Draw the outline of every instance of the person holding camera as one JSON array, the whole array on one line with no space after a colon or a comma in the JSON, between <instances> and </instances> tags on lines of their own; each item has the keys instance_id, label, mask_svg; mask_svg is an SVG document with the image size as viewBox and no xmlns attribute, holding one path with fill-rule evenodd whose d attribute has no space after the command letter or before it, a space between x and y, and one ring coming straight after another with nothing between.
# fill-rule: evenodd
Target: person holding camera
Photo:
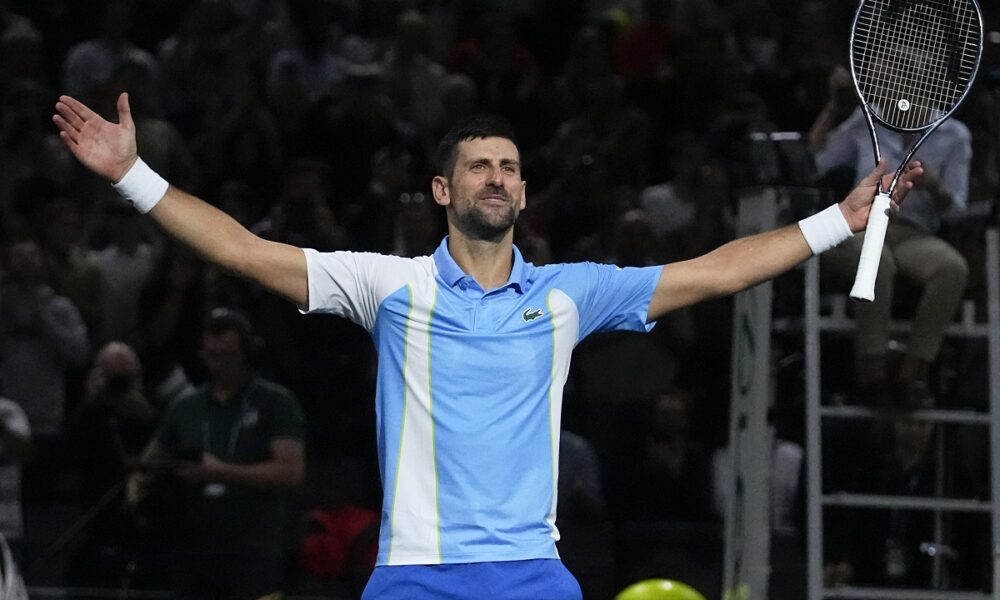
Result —
<instances>
[{"instance_id":1,"label":"person holding camera","mask_svg":"<svg viewBox=\"0 0 1000 600\"><path fill-rule=\"evenodd\" d=\"M85 382L82 402L71 418L69 437L69 446L81 479L83 497L88 504L98 501L116 486L121 486L155 428L158 415L144 388L140 360L134 349L124 342L114 341L106 344L98 351Z\"/></svg>"},{"instance_id":2,"label":"person holding camera","mask_svg":"<svg viewBox=\"0 0 1000 600\"><path fill-rule=\"evenodd\" d=\"M180 600L220 599L231 600L254 599L280 591L286 564L288 492L302 484L305 469L304 446L305 423L302 408L290 391L255 374L250 363L260 344L248 319L238 311L219 307L209 314L203 331L201 356L209 374L208 383L172 404L142 455L140 469L129 481L128 500L150 518L169 518L175 526L170 548L174 594ZM164 515L162 510L143 510L143 502L173 511L173 515Z\"/></svg>"},{"instance_id":3,"label":"person holding camera","mask_svg":"<svg viewBox=\"0 0 1000 600\"><path fill-rule=\"evenodd\" d=\"M119 587L125 574L124 562L132 559L138 548L137 531L123 500L124 483L155 428L158 414L145 390L140 359L132 346L120 341L112 341L99 348L85 380L82 401L70 417L67 439L67 456L74 473L86 522L81 543L77 546L70 564L68 577L75 585Z\"/></svg>"}]
</instances>

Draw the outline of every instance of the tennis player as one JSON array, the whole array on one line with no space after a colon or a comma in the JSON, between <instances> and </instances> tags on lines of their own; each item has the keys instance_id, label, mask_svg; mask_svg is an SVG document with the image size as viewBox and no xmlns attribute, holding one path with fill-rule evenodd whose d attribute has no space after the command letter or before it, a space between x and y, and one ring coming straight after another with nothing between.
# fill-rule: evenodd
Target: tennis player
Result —
<instances>
[{"instance_id":1,"label":"tennis player","mask_svg":"<svg viewBox=\"0 0 1000 600\"><path fill-rule=\"evenodd\" d=\"M863 230L884 164L869 174L843 201L794 225L733 241L699 258L658 267L626 268L589 263L536 266L526 262L512 242L514 222L527 203L519 153L511 127L499 117L476 116L447 132L438 149L438 174L431 183L434 200L446 210L449 233L432 256L409 258L350 252L323 253L257 238L220 210L170 185L137 157L135 131L126 93L117 99L118 123L112 124L72 97L60 96L53 119L65 144L86 167L111 181L121 195L172 235L220 266L238 273L293 301L303 312L325 312L347 317L369 330L378 349L377 439L384 498L377 565L363 596L366 600L518 599L579 600L580 586L560 562L556 547L557 470L562 391L574 346L592 332L611 330L649 330L657 318L674 309L734 293L774 277ZM915 162L898 185L893 211L922 169Z\"/></svg>"}]
</instances>

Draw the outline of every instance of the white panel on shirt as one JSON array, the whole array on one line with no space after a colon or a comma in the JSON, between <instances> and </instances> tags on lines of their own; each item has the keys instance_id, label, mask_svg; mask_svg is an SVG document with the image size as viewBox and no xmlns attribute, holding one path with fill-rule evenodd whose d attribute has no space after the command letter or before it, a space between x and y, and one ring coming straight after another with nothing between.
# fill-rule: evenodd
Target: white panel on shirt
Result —
<instances>
[{"instance_id":1,"label":"white panel on shirt","mask_svg":"<svg viewBox=\"0 0 1000 600\"><path fill-rule=\"evenodd\" d=\"M554 540L558 541L560 536L556 524L556 512L558 501L558 482L559 444L561 429L561 416L563 389L568 376L571 355L579 335L579 316L577 307L573 300L563 292L557 289L549 291L547 300L548 310L553 316L553 342L552 373L549 393L550 405L550 434L553 446L552 451L553 478L552 485L552 501L546 520Z\"/></svg>"},{"instance_id":2,"label":"white panel on shirt","mask_svg":"<svg viewBox=\"0 0 1000 600\"><path fill-rule=\"evenodd\" d=\"M321 253L312 249L305 249L308 278L308 308L305 312L323 312L345 317L372 331L380 305L384 299L407 284L423 278L433 280L437 269L431 256L408 258L371 253L341 252Z\"/></svg>"},{"instance_id":3,"label":"white panel on shirt","mask_svg":"<svg viewBox=\"0 0 1000 600\"><path fill-rule=\"evenodd\" d=\"M405 341L404 381L405 385L404 414L400 438L390 522L390 545L388 553L388 564L421 563L436 564L441 562L439 514L438 509L438 480L435 451L433 409L430 375L431 322L436 298L436 287L430 279L431 285L415 285L411 287L410 310ZM393 560L398 556L404 557L402 563Z\"/></svg>"}]
</instances>

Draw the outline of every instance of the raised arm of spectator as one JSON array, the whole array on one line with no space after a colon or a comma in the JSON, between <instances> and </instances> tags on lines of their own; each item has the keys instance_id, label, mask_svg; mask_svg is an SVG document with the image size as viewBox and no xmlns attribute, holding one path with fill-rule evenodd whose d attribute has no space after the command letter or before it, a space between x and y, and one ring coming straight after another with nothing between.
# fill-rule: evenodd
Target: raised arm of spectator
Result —
<instances>
[{"instance_id":1,"label":"raised arm of spectator","mask_svg":"<svg viewBox=\"0 0 1000 600\"><path fill-rule=\"evenodd\" d=\"M136 204L140 210L148 211L157 223L172 236L196 250L210 261L255 281L301 306L306 306L308 298L306 260L302 250L293 246L264 240L252 234L225 213L197 198L171 186L158 198L151 198L148 189L156 190L152 195L160 195L155 180L159 177L148 170L138 182L139 190L145 192L145 198ZM60 130L60 138L79 161L92 171L119 185L128 174L134 181L139 172L131 173L132 167L144 167L137 154L135 131L126 93L117 98L118 124L110 123L78 100L62 95L57 103L53 121Z\"/></svg>"}]
</instances>

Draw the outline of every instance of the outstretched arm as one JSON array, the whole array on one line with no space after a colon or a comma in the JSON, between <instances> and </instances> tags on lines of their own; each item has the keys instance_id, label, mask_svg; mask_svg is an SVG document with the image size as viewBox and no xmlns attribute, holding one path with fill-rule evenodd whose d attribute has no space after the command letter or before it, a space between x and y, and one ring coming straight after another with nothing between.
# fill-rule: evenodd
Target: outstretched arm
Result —
<instances>
[{"instance_id":1,"label":"outstretched arm","mask_svg":"<svg viewBox=\"0 0 1000 600\"><path fill-rule=\"evenodd\" d=\"M264 240L252 234L228 215L207 203L170 185L149 213L166 232L194 249L210 261L255 281L301 306L308 305L307 271L305 256L301 249L284 244ZM106 120L82 103L69 96L60 96L53 121L60 130L60 138L78 160L95 173L117 184L138 161L134 126L129 107L127 94L122 93L117 102L119 121L116 125Z\"/></svg>"},{"instance_id":2,"label":"outstretched arm","mask_svg":"<svg viewBox=\"0 0 1000 600\"><path fill-rule=\"evenodd\" d=\"M653 321L670 311L708 299L733 294L780 275L813 255L812 250L798 223L775 230L734 240L700 257L664 266L648 310L648 321ZM893 176L885 174L884 161L859 183L857 187L838 205L850 231L857 232L865 229L879 179L884 177L883 185L887 188ZM904 171L894 193L892 210L896 212L906 193L923 171L919 162L913 162Z\"/></svg>"}]
</instances>

